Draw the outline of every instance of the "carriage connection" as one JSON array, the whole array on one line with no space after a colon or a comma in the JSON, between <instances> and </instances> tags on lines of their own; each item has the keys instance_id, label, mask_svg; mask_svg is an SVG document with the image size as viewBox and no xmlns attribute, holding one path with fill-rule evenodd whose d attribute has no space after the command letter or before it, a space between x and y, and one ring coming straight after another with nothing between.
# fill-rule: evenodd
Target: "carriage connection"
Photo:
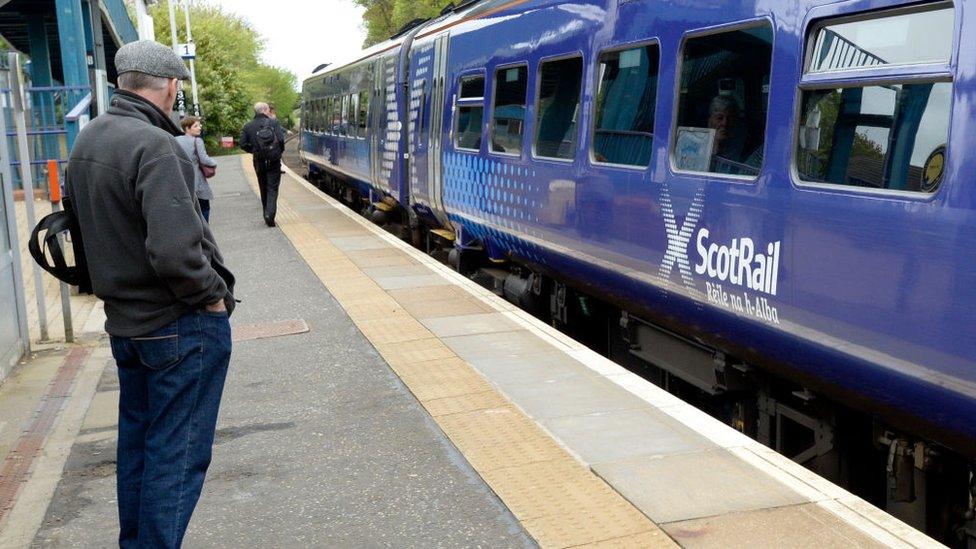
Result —
<instances>
[{"instance_id":1,"label":"carriage connection","mask_svg":"<svg viewBox=\"0 0 976 549\"><path fill-rule=\"evenodd\" d=\"M946 540L954 540L973 511L976 446L976 332L970 311L976 306L975 157L968 154L976 80L975 19L965 3L877 0L752 3L728 2L485 0L447 8L437 19L416 22L349 62L332 65L304 81L301 150L309 178L408 238L449 255L451 263L614 359L921 529Z\"/></svg>"}]
</instances>

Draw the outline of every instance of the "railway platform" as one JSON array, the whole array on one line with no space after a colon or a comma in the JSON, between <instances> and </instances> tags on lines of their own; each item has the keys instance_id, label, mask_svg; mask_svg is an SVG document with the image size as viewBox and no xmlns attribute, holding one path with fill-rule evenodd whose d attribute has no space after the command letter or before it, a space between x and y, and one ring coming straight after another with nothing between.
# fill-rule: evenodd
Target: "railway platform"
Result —
<instances>
[{"instance_id":1,"label":"railway platform","mask_svg":"<svg viewBox=\"0 0 976 549\"><path fill-rule=\"evenodd\" d=\"M264 227L249 157L223 157L214 180L213 227L228 263L238 276L240 305L232 320L235 348L220 417L213 466L185 542L187 547L756 547L932 547L935 541L585 348L345 208L290 171L282 179L277 229ZM0 419L0 457L6 477L0 479L0 547L108 547L116 543L114 466L117 382L105 335L91 334L80 346L44 355L50 383L40 382L33 364L22 365L0 389L0 411L19 393L22 431ZM39 397L30 403L14 387L27 387Z\"/></svg>"}]
</instances>

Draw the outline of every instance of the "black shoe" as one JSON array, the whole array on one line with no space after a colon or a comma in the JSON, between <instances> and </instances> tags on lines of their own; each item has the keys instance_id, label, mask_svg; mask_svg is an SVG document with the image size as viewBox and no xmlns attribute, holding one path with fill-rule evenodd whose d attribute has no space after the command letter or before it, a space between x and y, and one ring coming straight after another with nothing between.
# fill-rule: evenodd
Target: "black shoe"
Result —
<instances>
[{"instance_id":1,"label":"black shoe","mask_svg":"<svg viewBox=\"0 0 976 549\"><path fill-rule=\"evenodd\" d=\"M267 219L266 217L265 222L268 227L276 227L276 224L274 220L272 219Z\"/></svg>"}]
</instances>

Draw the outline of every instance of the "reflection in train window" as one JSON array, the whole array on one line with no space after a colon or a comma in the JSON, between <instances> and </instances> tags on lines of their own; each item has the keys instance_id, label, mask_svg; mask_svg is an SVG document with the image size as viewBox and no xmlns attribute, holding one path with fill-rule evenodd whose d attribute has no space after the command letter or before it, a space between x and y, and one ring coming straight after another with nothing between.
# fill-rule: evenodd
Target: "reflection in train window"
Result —
<instances>
[{"instance_id":1,"label":"reflection in train window","mask_svg":"<svg viewBox=\"0 0 976 549\"><path fill-rule=\"evenodd\" d=\"M368 91L361 91L359 94L359 100L358 104L359 108L358 122L359 132L359 136L365 138L367 135L367 129L369 118L370 95Z\"/></svg>"},{"instance_id":2,"label":"reflection in train window","mask_svg":"<svg viewBox=\"0 0 976 549\"><path fill-rule=\"evenodd\" d=\"M951 5L938 4L915 8L914 12L904 13L879 12L875 18L833 23L820 27L816 32L808 63L808 72L817 72L856 69L869 67L931 63L948 63L952 47L954 11Z\"/></svg>"},{"instance_id":3,"label":"reflection in train window","mask_svg":"<svg viewBox=\"0 0 976 549\"><path fill-rule=\"evenodd\" d=\"M322 114L322 123L323 131L329 133L334 133L334 120L335 102L334 97L328 97L325 102L324 112Z\"/></svg>"},{"instance_id":4,"label":"reflection in train window","mask_svg":"<svg viewBox=\"0 0 976 549\"><path fill-rule=\"evenodd\" d=\"M801 178L807 181L871 188L923 192L935 192L941 180L949 122L951 82L935 82L854 87L805 91L803 95L801 124L797 147L797 169Z\"/></svg>"},{"instance_id":5,"label":"reflection in train window","mask_svg":"<svg viewBox=\"0 0 976 549\"><path fill-rule=\"evenodd\" d=\"M572 159L575 154L575 149L581 90L583 65L581 56L545 62L540 65L538 99L536 105L536 131L535 152L537 156L561 159Z\"/></svg>"},{"instance_id":6,"label":"reflection in train window","mask_svg":"<svg viewBox=\"0 0 976 549\"><path fill-rule=\"evenodd\" d=\"M341 100L342 102L339 113L339 122L338 135L345 135L348 133L349 119L349 95L343 95Z\"/></svg>"},{"instance_id":7,"label":"reflection in train window","mask_svg":"<svg viewBox=\"0 0 976 549\"><path fill-rule=\"evenodd\" d=\"M524 127L527 81L527 66L521 66L500 68L495 73L495 93L492 117L491 138L491 151L509 154L520 154L522 143L522 135Z\"/></svg>"},{"instance_id":8,"label":"reflection in train window","mask_svg":"<svg viewBox=\"0 0 976 549\"><path fill-rule=\"evenodd\" d=\"M323 98L318 100L315 121L316 127L316 131L320 133L327 132L329 128L327 124L328 120L327 115L330 102L330 98Z\"/></svg>"},{"instance_id":9,"label":"reflection in train window","mask_svg":"<svg viewBox=\"0 0 976 549\"><path fill-rule=\"evenodd\" d=\"M457 105L456 137L455 146L460 149L473 150L480 150L482 138L482 129L484 114L484 90L485 80L484 76L462 77Z\"/></svg>"},{"instance_id":10,"label":"reflection in train window","mask_svg":"<svg viewBox=\"0 0 976 549\"><path fill-rule=\"evenodd\" d=\"M348 129L350 137L360 137L358 126L358 113L359 95L356 93L349 94L350 106L348 124Z\"/></svg>"},{"instance_id":11,"label":"reflection in train window","mask_svg":"<svg viewBox=\"0 0 976 549\"><path fill-rule=\"evenodd\" d=\"M595 106L595 123L592 148L594 162L638 166L648 166L650 162L655 113L659 60L659 46L654 44L618 51L607 52L600 55L599 84Z\"/></svg>"},{"instance_id":12,"label":"reflection in train window","mask_svg":"<svg viewBox=\"0 0 976 549\"><path fill-rule=\"evenodd\" d=\"M680 95L678 99L678 116L673 155L676 169L746 176L757 176L762 163L767 110L772 46L772 30L767 22L758 26L692 38L685 41L680 74Z\"/></svg>"}]
</instances>

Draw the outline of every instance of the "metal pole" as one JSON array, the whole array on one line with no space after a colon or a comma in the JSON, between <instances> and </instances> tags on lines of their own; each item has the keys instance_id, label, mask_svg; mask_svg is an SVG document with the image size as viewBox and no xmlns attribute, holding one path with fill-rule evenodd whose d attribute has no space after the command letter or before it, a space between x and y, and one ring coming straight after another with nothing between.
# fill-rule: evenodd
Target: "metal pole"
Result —
<instances>
[{"instance_id":1,"label":"metal pole","mask_svg":"<svg viewBox=\"0 0 976 549\"><path fill-rule=\"evenodd\" d=\"M17 136L21 183L24 193L24 199L27 217L28 229L32 230L37 224L34 202L33 181L30 168L31 156L29 150L26 124L24 92L19 53L11 51L8 55L9 62L11 95L13 100L12 111L15 123ZM48 340L47 319L43 281L39 267L35 266L32 270L38 311L38 317L40 332L40 341Z\"/></svg>"},{"instance_id":2,"label":"metal pole","mask_svg":"<svg viewBox=\"0 0 976 549\"><path fill-rule=\"evenodd\" d=\"M175 50L178 44L177 31L176 26L175 9L174 4L175 0L167 0L170 23L171 36L172 46Z\"/></svg>"},{"instance_id":3,"label":"metal pole","mask_svg":"<svg viewBox=\"0 0 976 549\"><path fill-rule=\"evenodd\" d=\"M200 113L197 83L195 73L195 61L192 57L189 61L191 80L191 85L193 105L193 115L199 117ZM184 8L186 23L186 35L188 44L192 44L193 42L190 20L190 0L185 0Z\"/></svg>"},{"instance_id":4,"label":"metal pole","mask_svg":"<svg viewBox=\"0 0 976 549\"><path fill-rule=\"evenodd\" d=\"M147 10L145 0L135 0L136 15L139 38L141 40L155 40L154 32L150 23L151 20Z\"/></svg>"},{"instance_id":5,"label":"metal pole","mask_svg":"<svg viewBox=\"0 0 976 549\"><path fill-rule=\"evenodd\" d=\"M175 9L174 2L177 0L167 0L171 34L172 47L175 53L177 50L178 42L176 24ZM178 97L177 102L179 106L179 114L180 118L185 117L186 115L184 93L182 87L182 82L178 82Z\"/></svg>"},{"instance_id":6,"label":"metal pole","mask_svg":"<svg viewBox=\"0 0 976 549\"><path fill-rule=\"evenodd\" d=\"M70 298L70 292L68 284L64 282L60 282L60 293L62 306L63 322L66 343L74 343L73 324L73 319ZM49 193L53 212L61 211L61 198L60 175L56 159L48 161L48 171ZM66 240L62 235L58 235L58 240L62 250L70 249L66 246Z\"/></svg>"}]
</instances>

